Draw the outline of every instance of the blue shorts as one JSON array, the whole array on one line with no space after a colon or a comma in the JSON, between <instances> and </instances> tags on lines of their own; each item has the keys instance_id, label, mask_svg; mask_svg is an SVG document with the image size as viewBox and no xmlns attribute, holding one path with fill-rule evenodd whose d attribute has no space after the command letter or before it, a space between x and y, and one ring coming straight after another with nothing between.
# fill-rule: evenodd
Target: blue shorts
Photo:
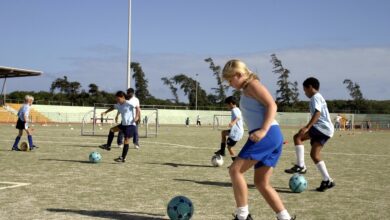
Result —
<instances>
[{"instance_id":1,"label":"blue shorts","mask_svg":"<svg viewBox=\"0 0 390 220\"><path fill-rule=\"evenodd\" d=\"M323 147L327 141L328 141L330 137L324 134L314 127L311 127L308 132L308 133L310 137L311 141L310 142L312 146L313 144L314 143L320 143Z\"/></svg>"},{"instance_id":2,"label":"blue shorts","mask_svg":"<svg viewBox=\"0 0 390 220\"><path fill-rule=\"evenodd\" d=\"M282 152L283 142L283 136L280 127L277 125L272 125L269 130L265 137L258 142L253 142L252 140L248 139L246 143L240 152L238 156L243 159L250 160L255 160L260 161L255 165L255 169L262 167L262 166L275 167L279 159ZM256 131L256 130L250 132L250 134Z\"/></svg>"},{"instance_id":3,"label":"blue shorts","mask_svg":"<svg viewBox=\"0 0 390 220\"><path fill-rule=\"evenodd\" d=\"M125 138L130 138L134 136L136 128L136 126L132 125L124 125L120 124L118 127L123 133Z\"/></svg>"},{"instance_id":4,"label":"blue shorts","mask_svg":"<svg viewBox=\"0 0 390 220\"><path fill-rule=\"evenodd\" d=\"M16 129L21 130L27 129L26 128L26 122L22 121L19 117L16 125ZM28 126L27 127L28 129Z\"/></svg>"}]
</instances>

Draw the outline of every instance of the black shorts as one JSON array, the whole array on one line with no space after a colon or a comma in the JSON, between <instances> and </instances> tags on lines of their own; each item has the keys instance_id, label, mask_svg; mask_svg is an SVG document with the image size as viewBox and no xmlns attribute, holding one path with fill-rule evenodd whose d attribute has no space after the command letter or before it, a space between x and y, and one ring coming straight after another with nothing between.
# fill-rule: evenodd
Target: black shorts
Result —
<instances>
[{"instance_id":1,"label":"black shorts","mask_svg":"<svg viewBox=\"0 0 390 220\"><path fill-rule=\"evenodd\" d=\"M227 146L232 147L236 145L237 141L232 140L230 137L227 139Z\"/></svg>"},{"instance_id":2,"label":"black shorts","mask_svg":"<svg viewBox=\"0 0 390 220\"><path fill-rule=\"evenodd\" d=\"M309 135L311 140L311 145L316 142L316 143L320 143L323 147L327 141L328 141L330 137L324 134L314 127L311 127L308 132Z\"/></svg>"},{"instance_id":3,"label":"black shorts","mask_svg":"<svg viewBox=\"0 0 390 220\"><path fill-rule=\"evenodd\" d=\"M119 125L118 127L123 133L125 138L130 138L134 136L136 128L136 126L132 125L121 125L123 124Z\"/></svg>"},{"instance_id":4,"label":"black shorts","mask_svg":"<svg viewBox=\"0 0 390 220\"><path fill-rule=\"evenodd\" d=\"M22 121L19 117L16 125L16 129L21 130L27 129L26 128L26 122Z\"/></svg>"}]
</instances>

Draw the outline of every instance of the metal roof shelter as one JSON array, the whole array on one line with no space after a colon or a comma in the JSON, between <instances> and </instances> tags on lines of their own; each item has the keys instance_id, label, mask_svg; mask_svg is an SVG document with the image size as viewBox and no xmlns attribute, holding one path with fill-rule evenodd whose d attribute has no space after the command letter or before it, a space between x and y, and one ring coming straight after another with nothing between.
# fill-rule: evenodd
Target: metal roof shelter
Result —
<instances>
[{"instance_id":1,"label":"metal roof shelter","mask_svg":"<svg viewBox=\"0 0 390 220\"><path fill-rule=\"evenodd\" d=\"M3 78L4 80L1 91L0 96L4 94L3 99L2 101L0 97L0 104L5 104L6 96L5 87L6 89L6 82L8 78L24 77L39 76L43 74L41 71L30 70L17 68L0 66L0 78Z\"/></svg>"}]
</instances>

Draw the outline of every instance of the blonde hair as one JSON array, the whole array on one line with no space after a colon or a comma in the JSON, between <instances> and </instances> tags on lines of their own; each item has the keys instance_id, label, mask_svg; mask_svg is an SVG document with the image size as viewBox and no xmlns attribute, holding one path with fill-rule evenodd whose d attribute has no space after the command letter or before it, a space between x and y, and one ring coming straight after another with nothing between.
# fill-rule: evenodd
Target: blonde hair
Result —
<instances>
[{"instance_id":1,"label":"blonde hair","mask_svg":"<svg viewBox=\"0 0 390 220\"><path fill-rule=\"evenodd\" d=\"M231 59L233 60L229 60L225 65L222 72L222 76L224 80L229 80L235 76L237 74L239 74L245 78L246 78L245 82L243 87L245 88L247 84L251 81L255 79L259 79L257 75L250 70L246 65L245 63L240 60L236 59Z\"/></svg>"},{"instance_id":2,"label":"blonde hair","mask_svg":"<svg viewBox=\"0 0 390 220\"><path fill-rule=\"evenodd\" d=\"M29 100L34 101L34 97L30 95L26 95L25 97L25 101L31 101Z\"/></svg>"}]
</instances>

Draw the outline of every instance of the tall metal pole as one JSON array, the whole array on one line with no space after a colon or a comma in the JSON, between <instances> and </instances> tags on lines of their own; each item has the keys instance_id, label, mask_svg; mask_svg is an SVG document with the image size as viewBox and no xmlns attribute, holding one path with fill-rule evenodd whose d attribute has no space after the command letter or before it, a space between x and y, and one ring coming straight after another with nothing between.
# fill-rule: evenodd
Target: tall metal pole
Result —
<instances>
[{"instance_id":1,"label":"tall metal pole","mask_svg":"<svg viewBox=\"0 0 390 220\"><path fill-rule=\"evenodd\" d=\"M195 102L196 106L196 112L198 109L198 93L197 95L198 91L198 79L197 81L198 77L198 74L196 74L196 104Z\"/></svg>"},{"instance_id":2,"label":"tall metal pole","mask_svg":"<svg viewBox=\"0 0 390 220\"><path fill-rule=\"evenodd\" d=\"M131 0L129 0L128 3L128 38L128 52L127 69L127 83L126 88L130 88L131 86Z\"/></svg>"}]
</instances>

